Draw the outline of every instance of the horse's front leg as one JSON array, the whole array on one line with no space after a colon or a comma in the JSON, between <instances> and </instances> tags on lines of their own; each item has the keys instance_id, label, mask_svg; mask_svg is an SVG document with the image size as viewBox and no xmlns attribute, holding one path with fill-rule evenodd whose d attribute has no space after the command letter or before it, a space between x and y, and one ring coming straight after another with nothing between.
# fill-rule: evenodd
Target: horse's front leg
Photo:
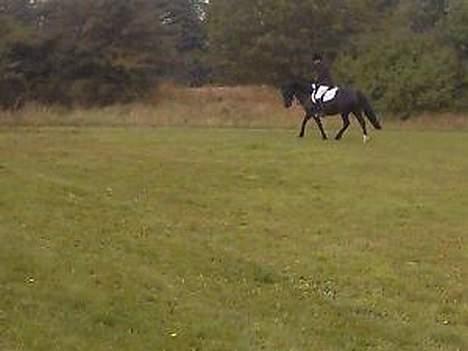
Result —
<instances>
[{"instance_id":1,"label":"horse's front leg","mask_svg":"<svg viewBox=\"0 0 468 351\"><path fill-rule=\"evenodd\" d=\"M361 112L359 111L354 112L354 114L356 117L361 127L363 134L363 140L364 144L368 142L369 141L369 137L367 133L367 129L365 120Z\"/></svg>"},{"instance_id":2,"label":"horse's front leg","mask_svg":"<svg viewBox=\"0 0 468 351\"><path fill-rule=\"evenodd\" d=\"M328 138L328 137L324 130L320 117L320 115L316 114L315 114L313 118L317 125L319 129L323 140L327 140Z\"/></svg>"},{"instance_id":3,"label":"horse's front leg","mask_svg":"<svg viewBox=\"0 0 468 351\"><path fill-rule=\"evenodd\" d=\"M301 138L303 138L304 137L307 123L308 122L310 118L309 114L306 114L304 118L301 126L301 130L299 136Z\"/></svg>"}]
</instances>

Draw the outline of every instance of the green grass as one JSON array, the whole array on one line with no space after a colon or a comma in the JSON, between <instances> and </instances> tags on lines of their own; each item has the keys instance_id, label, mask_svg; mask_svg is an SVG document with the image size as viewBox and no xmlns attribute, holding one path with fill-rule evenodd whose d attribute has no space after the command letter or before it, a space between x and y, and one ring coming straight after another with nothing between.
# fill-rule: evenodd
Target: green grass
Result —
<instances>
[{"instance_id":1,"label":"green grass","mask_svg":"<svg viewBox=\"0 0 468 351\"><path fill-rule=\"evenodd\" d=\"M356 128L340 143L320 141L314 129L306 140L298 140L292 130L41 128L0 129L0 350L219 350L468 350L468 134L464 132L425 132L396 130L373 133L373 141L364 147Z\"/></svg>"}]
</instances>

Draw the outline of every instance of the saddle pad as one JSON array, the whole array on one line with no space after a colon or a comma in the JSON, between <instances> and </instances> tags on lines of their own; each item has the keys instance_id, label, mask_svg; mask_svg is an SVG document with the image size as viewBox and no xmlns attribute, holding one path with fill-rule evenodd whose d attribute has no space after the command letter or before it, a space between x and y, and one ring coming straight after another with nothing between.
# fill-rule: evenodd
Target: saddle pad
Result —
<instances>
[{"instance_id":1,"label":"saddle pad","mask_svg":"<svg viewBox=\"0 0 468 351\"><path fill-rule=\"evenodd\" d=\"M312 95L312 100L315 104L319 101L323 102L327 102L331 100L336 96L338 89L338 87L331 88L327 86L322 85L317 88L316 89L315 83L313 86L314 92Z\"/></svg>"},{"instance_id":2,"label":"saddle pad","mask_svg":"<svg viewBox=\"0 0 468 351\"><path fill-rule=\"evenodd\" d=\"M334 99L337 93L338 89L336 86L335 88L328 90L324 95L322 99L323 102L326 102Z\"/></svg>"}]
</instances>

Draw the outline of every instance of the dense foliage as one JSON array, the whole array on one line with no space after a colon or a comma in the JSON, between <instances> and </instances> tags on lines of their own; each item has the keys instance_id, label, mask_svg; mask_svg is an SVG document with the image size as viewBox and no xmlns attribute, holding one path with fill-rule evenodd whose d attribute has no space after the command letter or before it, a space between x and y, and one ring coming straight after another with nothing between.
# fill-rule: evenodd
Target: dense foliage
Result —
<instances>
[{"instance_id":1,"label":"dense foliage","mask_svg":"<svg viewBox=\"0 0 468 351\"><path fill-rule=\"evenodd\" d=\"M207 83L230 84L273 84L294 76L314 78L312 58L315 53L322 53L331 62L334 76L339 84L356 86L366 91L381 109L405 115L421 111L466 110L468 105L468 3L464 0L213 0L53 0L41 1L19 0L0 0L0 101L5 106L17 106L27 100L55 103L91 105L123 102L142 97L153 89L159 80L168 79L191 85Z\"/></svg>"},{"instance_id":2,"label":"dense foliage","mask_svg":"<svg viewBox=\"0 0 468 351\"><path fill-rule=\"evenodd\" d=\"M341 1L299 0L277 1L251 0L247 1L213 0L209 9L207 25L217 79L229 82L277 82L292 76L313 77L312 55L316 52L323 53L333 64L333 72L339 84L352 85L363 89L375 100L381 109L405 115L421 111L434 111L464 109L468 108L468 96L466 92L468 67L468 3L464 0L357 0Z\"/></svg>"},{"instance_id":3,"label":"dense foliage","mask_svg":"<svg viewBox=\"0 0 468 351\"><path fill-rule=\"evenodd\" d=\"M0 0L0 68L1 80L0 89L3 105L17 105L27 99L50 103L94 105L126 101L141 97L150 91L158 80L168 76L187 80L193 65L196 52L201 49L204 43L200 17L193 0L52 0L37 2L26 0Z\"/></svg>"}]
</instances>

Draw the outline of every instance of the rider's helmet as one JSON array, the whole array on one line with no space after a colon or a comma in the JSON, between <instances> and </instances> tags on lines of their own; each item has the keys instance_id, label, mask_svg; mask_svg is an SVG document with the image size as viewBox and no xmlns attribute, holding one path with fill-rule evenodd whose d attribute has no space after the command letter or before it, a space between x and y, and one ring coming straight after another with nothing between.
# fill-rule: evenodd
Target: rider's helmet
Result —
<instances>
[{"instance_id":1,"label":"rider's helmet","mask_svg":"<svg viewBox=\"0 0 468 351\"><path fill-rule=\"evenodd\" d=\"M318 53L316 53L315 55L314 53L313 60L314 62L318 62L322 60L322 55Z\"/></svg>"}]
</instances>

